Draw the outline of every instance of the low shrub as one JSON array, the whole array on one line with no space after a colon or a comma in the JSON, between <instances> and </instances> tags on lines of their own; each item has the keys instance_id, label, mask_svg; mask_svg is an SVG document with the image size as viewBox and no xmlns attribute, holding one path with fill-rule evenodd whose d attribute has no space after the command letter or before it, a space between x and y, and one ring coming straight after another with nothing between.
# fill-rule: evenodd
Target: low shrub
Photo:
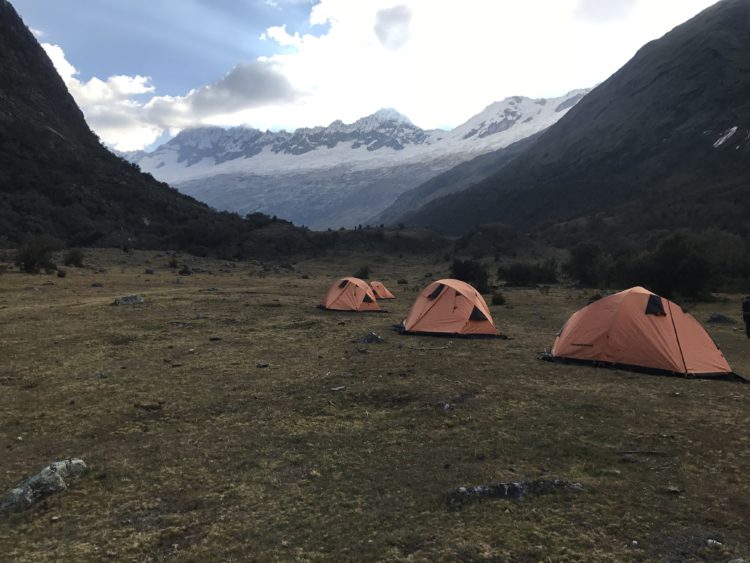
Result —
<instances>
[{"instance_id":1,"label":"low shrub","mask_svg":"<svg viewBox=\"0 0 750 563\"><path fill-rule=\"evenodd\" d=\"M463 281L472 285L475 289L481 293L486 293L490 290L489 283L489 273L487 268L483 263L478 260L472 259L455 259L452 264L450 270L450 277L456 279Z\"/></svg>"},{"instance_id":2,"label":"low shrub","mask_svg":"<svg viewBox=\"0 0 750 563\"><path fill-rule=\"evenodd\" d=\"M74 267L84 267L84 253L79 249L69 249L65 254L63 258L63 262L65 266Z\"/></svg>"},{"instance_id":3,"label":"low shrub","mask_svg":"<svg viewBox=\"0 0 750 563\"><path fill-rule=\"evenodd\" d=\"M508 286L530 287L539 284L557 283L557 262L553 258L540 263L533 264L531 263L517 262L504 266L499 267L497 273L499 278L505 281Z\"/></svg>"},{"instance_id":4,"label":"low shrub","mask_svg":"<svg viewBox=\"0 0 750 563\"><path fill-rule=\"evenodd\" d=\"M354 275L354 277L362 279L368 279L370 275L370 270L369 266L365 265L360 268Z\"/></svg>"},{"instance_id":5,"label":"low shrub","mask_svg":"<svg viewBox=\"0 0 750 563\"><path fill-rule=\"evenodd\" d=\"M38 273L43 269L47 272L51 272L55 270L56 266L53 261L53 252L59 250L62 245L59 241L49 236L42 235L29 239L18 251L15 258L15 263L24 273Z\"/></svg>"},{"instance_id":6,"label":"low shrub","mask_svg":"<svg viewBox=\"0 0 750 563\"><path fill-rule=\"evenodd\" d=\"M493 292L491 301L492 305L504 305L506 304L506 300L502 292Z\"/></svg>"}]
</instances>

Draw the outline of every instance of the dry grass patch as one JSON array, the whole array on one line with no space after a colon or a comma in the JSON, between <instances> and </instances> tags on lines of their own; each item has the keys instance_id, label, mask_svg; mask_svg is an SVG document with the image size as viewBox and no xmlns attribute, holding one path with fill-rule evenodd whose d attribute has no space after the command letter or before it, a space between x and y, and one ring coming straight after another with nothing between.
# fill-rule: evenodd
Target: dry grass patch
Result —
<instances>
[{"instance_id":1,"label":"dry grass patch","mask_svg":"<svg viewBox=\"0 0 750 563\"><path fill-rule=\"evenodd\" d=\"M507 305L491 307L496 321L513 340L468 340L399 336L389 328L401 320L422 285L447 273L447 263L339 257L298 264L292 269L180 257L196 274L181 277L165 266L167 255L105 251L87 256L94 268L70 268L66 279L6 273L0 279L0 358L0 488L5 489L56 458L82 456L93 469L69 490L25 513L0 518L0 551L12 560L101 559L124 560L318 560L323 559L538 560L725 559L750 555L750 486L750 440L745 433L750 386L545 363L536 359L569 315L594 293L555 286L549 291L503 289ZM520 502L486 502L449 511L444 495L458 485L537 478L562 478L584 483L584 492L547 495ZM365 264L397 295L382 314L330 313L315 308L331 281ZM736 371L750 374L749 342L735 325L708 326ZM727 301L693 306L699 321L715 311L738 319L739 296L727 296ZM146 298L144 305L112 307L113 298L135 292ZM363 344L356 341L371 330L385 338L383 343Z\"/></svg>"}]
</instances>

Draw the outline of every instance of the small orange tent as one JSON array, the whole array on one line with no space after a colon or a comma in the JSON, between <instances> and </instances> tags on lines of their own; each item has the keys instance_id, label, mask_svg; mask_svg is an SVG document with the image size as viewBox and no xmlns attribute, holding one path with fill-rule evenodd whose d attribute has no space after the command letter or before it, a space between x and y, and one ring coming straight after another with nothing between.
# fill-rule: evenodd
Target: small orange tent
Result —
<instances>
[{"instance_id":1,"label":"small orange tent","mask_svg":"<svg viewBox=\"0 0 750 563\"><path fill-rule=\"evenodd\" d=\"M369 284L374 294L377 299L395 299L395 297L384 285L384 284L378 281L373 281Z\"/></svg>"},{"instance_id":2,"label":"small orange tent","mask_svg":"<svg viewBox=\"0 0 750 563\"><path fill-rule=\"evenodd\" d=\"M368 284L360 279L352 277L346 277L335 282L329 289L321 303L321 307L328 310L351 311L380 311L380 308L376 302L376 298Z\"/></svg>"},{"instance_id":3,"label":"small orange tent","mask_svg":"<svg viewBox=\"0 0 750 563\"><path fill-rule=\"evenodd\" d=\"M475 336L502 336L494 324L489 309L480 293L467 283L453 279L443 279L430 284L420 293L402 324L402 333L470 335Z\"/></svg>"},{"instance_id":4,"label":"small orange tent","mask_svg":"<svg viewBox=\"0 0 750 563\"><path fill-rule=\"evenodd\" d=\"M551 354L552 358L576 360L633 368L687 375L708 375L731 374L732 370L721 352L711 338L697 321L674 303L658 296L641 287L635 287L596 301L573 314L555 339Z\"/></svg>"}]
</instances>

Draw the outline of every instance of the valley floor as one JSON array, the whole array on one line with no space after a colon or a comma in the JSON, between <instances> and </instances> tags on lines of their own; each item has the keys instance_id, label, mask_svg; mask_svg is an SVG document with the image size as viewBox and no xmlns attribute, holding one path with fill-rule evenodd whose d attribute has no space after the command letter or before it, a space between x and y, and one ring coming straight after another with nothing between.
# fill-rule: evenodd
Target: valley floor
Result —
<instances>
[{"instance_id":1,"label":"valley floor","mask_svg":"<svg viewBox=\"0 0 750 563\"><path fill-rule=\"evenodd\" d=\"M496 322L513 340L470 340L401 336L389 329L403 319L415 295L430 280L447 275L447 264L380 256L328 258L283 267L185 258L190 267L211 271L181 277L167 267L168 254L97 251L88 255L91 268L69 268L65 278L4 273L0 278L0 493L55 460L82 456L91 470L66 491L23 513L0 517L0 560L225 561L258 560L501 560L524 561L723 560L750 556L750 434L750 385L647 375L538 361L569 315L587 302L594 292L555 286L546 295L537 290L503 289L508 304L491 308ZM315 308L331 281L366 264L398 297L383 314L330 313ZM556 477L582 483L585 490L534 497L520 502L488 501L449 509L445 495L459 485ZM737 325L706 325L737 373L750 374L750 342L740 327L739 296L725 296L716 303L683 304L702 322L714 311L736 319ZM144 305L111 307L114 298L133 292L145 297ZM383 343L356 343L371 330L384 337Z\"/></svg>"}]
</instances>

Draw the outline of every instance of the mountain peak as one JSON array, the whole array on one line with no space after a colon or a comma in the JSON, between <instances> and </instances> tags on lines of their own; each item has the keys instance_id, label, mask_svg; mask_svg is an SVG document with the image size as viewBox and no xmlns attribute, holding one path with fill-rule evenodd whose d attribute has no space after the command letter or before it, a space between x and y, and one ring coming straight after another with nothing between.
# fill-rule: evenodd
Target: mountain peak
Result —
<instances>
[{"instance_id":1,"label":"mountain peak","mask_svg":"<svg viewBox=\"0 0 750 563\"><path fill-rule=\"evenodd\" d=\"M393 108L382 108L377 111L370 117L372 117L379 121L384 122L396 121L397 122L412 125L410 119Z\"/></svg>"}]
</instances>

